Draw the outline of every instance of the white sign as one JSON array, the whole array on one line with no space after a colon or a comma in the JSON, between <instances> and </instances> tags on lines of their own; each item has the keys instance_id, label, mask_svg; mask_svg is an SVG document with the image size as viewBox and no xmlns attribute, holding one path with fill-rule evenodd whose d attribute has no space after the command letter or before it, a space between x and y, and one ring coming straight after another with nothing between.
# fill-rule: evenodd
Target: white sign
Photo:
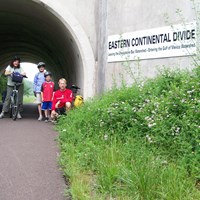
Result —
<instances>
[{"instance_id":1,"label":"white sign","mask_svg":"<svg viewBox=\"0 0 200 200\"><path fill-rule=\"evenodd\" d=\"M158 28L147 30L128 33L125 33L121 35L112 35L108 37L108 62L113 62L131 60L146 59L168 57L184 56L193 55L196 53L196 22L192 22L187 24L181 25L176 25Z\"/></svg>"}]
</instances>

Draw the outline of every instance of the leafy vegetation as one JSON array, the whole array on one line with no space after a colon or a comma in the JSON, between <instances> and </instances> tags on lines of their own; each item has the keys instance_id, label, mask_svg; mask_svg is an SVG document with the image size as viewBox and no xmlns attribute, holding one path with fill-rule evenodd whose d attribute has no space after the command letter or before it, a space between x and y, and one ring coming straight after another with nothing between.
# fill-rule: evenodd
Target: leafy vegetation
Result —
<instances>
[{"instance_id":1,"label":"leafy vegetation","mask_svg":"<svg viewBox=\"0 0 200 200\"><path fill-rule=\"evenodd\" d=\"M28 96L32 96L33 94L33 82L32 82L28 80L24 80L24 95Z\"/></svg>"},{"instance_id":2,"label":"leafy vegetation","mask_svg":"<svg viewBox=\"0 0 200 200\"><path fill-rule=\"evenodd\" d=\"M136 84L129 88L114 89L99 97L85 103L84 107L70 111L67 116L61 117L58 122L57 127L59 134L59 142L61 151L60 158L60 163L64 173L70 184L70 189L68 192L75 199L138 199L153 200L157 199L174 200L178 199L185 200L195 200L200 199L200 125L199 121L200 117L200 67L191 72L168 71L164 70L155 80L149 80L144 83Z\"/></svg>"},{"instance_id":3,"label":"leafy vegetation","mask_svg":"<svg viewBox=\"0 0 200 200\"><path fill-rule=\"evenodd\" d=\"M33 82L30 81L25 79L24 82L24 97L23 102L26 103L34 103L35 99L34 95L33 94Z\"/></svg>"},{"instance_id":4,"label":"leafy vegetation","mask_svg":"<svg viewBox=\"0 0 200 200\"><path fill-rule=\"evenodd\" d=\"M0 75L0 103L2 98L3 93L6 89L7 82L7 78L3 75Z\"/></svg>"}]
</instances>

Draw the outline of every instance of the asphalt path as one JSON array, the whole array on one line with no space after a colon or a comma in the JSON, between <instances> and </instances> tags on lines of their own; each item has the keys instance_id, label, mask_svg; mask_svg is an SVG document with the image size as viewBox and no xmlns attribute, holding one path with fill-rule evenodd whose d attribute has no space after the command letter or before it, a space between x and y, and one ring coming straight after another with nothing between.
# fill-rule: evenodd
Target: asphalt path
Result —
<instances>
[{"instance_id":1,"label":"asphalt path","mask_svg":"<svg viewBox=\"0 0 200 200\"><path fill-rule=\"evenodd\" d=\"M65 181L59 168L57 160L58 159L59 151L55 139L58 135L54 130L54 124L37 121L36 109L36 105L26 105L24 108L23 119L14 121L8 117L0 120L0 200L62 200L66 199L64 196L64 191L66 187Z\"/></svg>"}]
</instances>

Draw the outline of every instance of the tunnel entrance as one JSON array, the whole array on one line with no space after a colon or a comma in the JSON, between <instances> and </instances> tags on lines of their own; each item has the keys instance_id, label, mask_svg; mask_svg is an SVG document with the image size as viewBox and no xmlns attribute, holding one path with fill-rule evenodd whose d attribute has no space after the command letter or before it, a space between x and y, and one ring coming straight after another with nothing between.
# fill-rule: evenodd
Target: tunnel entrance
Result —
<instances>
[{"instance_id":1,"label":"tunnel entrance","mask_svg":"<svg viewBox=\"0 0 200 200\"><path fill-rule=\"evenodd\" d=\"M54 76L54 81L56 81L60 78L64 77L68 80L68 85L75 84L79 85L81 87L83 95L87 97L93 96L95 89L93 88L88 89L88 84L93 84L94 76L94 58L89 41L86 41L85 32L80 28L76 28L81 26L77 23L73 28L74 18L70 15L66 16L67 11L60 6L60 8L57 4L55 10L52 5L48 5L36 0L18 0L20 1L12 0L0 0L1 5L0 8L0 42L1 46L0 51L0 69L2 72L9 63L12 56L16 54L20 56L23 62L37 63L41 61L45 62L48 70L52 72ZM85 41L82 41L84 37Z\"/></svg>"}]
</instances>

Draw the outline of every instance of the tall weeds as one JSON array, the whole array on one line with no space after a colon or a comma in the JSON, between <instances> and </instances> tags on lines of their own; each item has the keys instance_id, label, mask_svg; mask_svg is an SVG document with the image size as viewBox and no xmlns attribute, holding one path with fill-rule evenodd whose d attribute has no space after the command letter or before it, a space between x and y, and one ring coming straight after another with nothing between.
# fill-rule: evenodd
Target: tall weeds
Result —
<instances>
[{"instance_id":1,"label":"tall weeds","mask_svg":"<svg viewBox=\"0 0 200 200\"><path fill-rule=\"evenodd\" d=\"M199 184L200 172L200 97L200 68L198 67L191 72L170 71L164 70L156 79L148 81L142 84L135 84L129 88L115 89L98 98L85 103L85 105L79 109L73 110L59 120L57 127L59 134L59 141L61 150L60 163L63 169L65 175L69 180L71 186L69 191L74 199L138 199L153 200L158 199L173 200L177 199L186 200L192 199L196 200L200 198Z\"/></svg>"}]
</instances>

